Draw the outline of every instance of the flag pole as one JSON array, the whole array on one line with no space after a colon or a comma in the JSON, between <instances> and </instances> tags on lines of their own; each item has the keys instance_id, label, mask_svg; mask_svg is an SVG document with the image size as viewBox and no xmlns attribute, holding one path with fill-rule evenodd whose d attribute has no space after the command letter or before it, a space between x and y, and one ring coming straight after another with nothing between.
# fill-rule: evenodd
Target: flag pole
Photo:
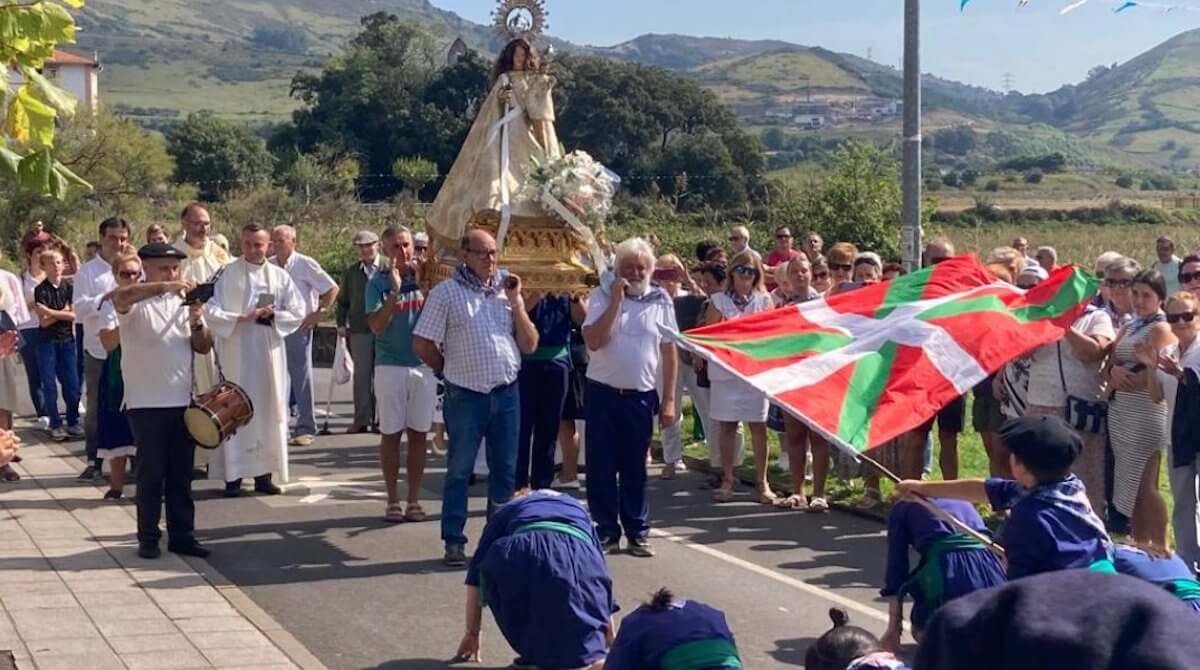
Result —
<instances>
[{"instance_id":1,"label":"flag pole","mask_svg":"<svg viewBox=\"0 0 1200 670\"><path fill-rule=\"evenodd\" d=\"M921 494L913 493L913 499L932 513L949 523L961 532L967 534L981 543L990 551L1002 559L1006 559L1006 550L991 538L971 527L935 504L927 497ZM894 482L898 483L902 480L894 473L864 453L857 453L857 457L876 469L882 474Z\"/></svg>"}]
</instances>

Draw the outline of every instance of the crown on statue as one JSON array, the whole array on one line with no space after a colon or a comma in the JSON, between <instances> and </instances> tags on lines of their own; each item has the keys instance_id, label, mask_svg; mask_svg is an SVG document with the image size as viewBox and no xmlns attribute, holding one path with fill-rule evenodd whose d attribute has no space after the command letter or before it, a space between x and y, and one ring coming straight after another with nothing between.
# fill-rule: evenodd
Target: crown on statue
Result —
<instances>
[{"instance_id":1,"label":"crown on statue","mask_svg":"<svg viewBox=\"0 0 1200 670\"><path fill-rule=\"evenodd\" d=\"M507 41L518 39L524 39L532 43L541 34L548 29L547 17L548 13L545 7L545 0L500 0L494 14L494 26L499 35Z\"/></svg>"}]
</instances>

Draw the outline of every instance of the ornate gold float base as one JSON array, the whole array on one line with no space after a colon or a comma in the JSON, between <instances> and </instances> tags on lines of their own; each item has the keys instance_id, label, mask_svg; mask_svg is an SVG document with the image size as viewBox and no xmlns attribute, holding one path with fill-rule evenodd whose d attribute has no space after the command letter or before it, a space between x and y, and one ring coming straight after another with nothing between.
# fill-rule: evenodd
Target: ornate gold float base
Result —
<instances>
[{"instance_id":1,"label":"ornate gold float base","mask_svg":"<svg viewBox=\"0 0 1200 670\"><path fill-rule=\"evenodd\" d=\"M512 216L501 252L499 266L520 277L526 290L532 292L555 292L582 293L598 285L598 274L580 260L586 254L587 246L585 240L569 228L566 223L554 216ZM425 266L423 276L426 290L450 277L457 265L458 249L435 249ZM468 229L483 229L495 237L498 233L501 215L493 209L476 213L467 224Z\"/></svg>"}]
</instances>

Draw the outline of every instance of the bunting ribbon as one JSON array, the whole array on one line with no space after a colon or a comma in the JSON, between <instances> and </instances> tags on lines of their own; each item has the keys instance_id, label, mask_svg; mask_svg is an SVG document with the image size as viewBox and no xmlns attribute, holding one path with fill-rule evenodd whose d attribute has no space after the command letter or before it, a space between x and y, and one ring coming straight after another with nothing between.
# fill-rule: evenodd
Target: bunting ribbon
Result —
<instances>
[{"instance_id":1,"label":"bunting ribbon","mask_svg":"<svg viewBox=\"0 0 1200 670\"><path fill-rule=\"evenodd\" d=\"M1180 10L1194 12L1200 12L1200 6L1175 3L1149 2L1141 0L1097 0L1101 2L1108 2L1114 6L1112 12L1114 14L1119 14L1135 8L1148 8L1161 10L1163 14L1173 13ZM1091 0L1066 0L1066 5L1060 10L1059 15L1066 15L1086 5ZM972 0L960 0L960 12L964 12ZM1018 0L1018 8L1022 8L1030 4L1031 0Z\"/></svg>"}]
</instances>

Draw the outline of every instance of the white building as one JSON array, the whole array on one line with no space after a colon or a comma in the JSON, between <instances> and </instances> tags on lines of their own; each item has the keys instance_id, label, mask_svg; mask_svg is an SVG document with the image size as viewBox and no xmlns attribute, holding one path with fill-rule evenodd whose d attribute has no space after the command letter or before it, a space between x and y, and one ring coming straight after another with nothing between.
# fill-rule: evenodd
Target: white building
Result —
<instances>
[{"instance_id":1,"label":"white building","mask_svg":"<svg viewBox=\"0 0 1200 670\"><path fill-rule=\"evenodd\" d=\"M56 50L53 57L47 61L43 69L43 74L74 96L79 105L79 109L90 109L94 111L98 108L100 99L98 74L102 69L96 58L83 57L61 50ZM22 83L18 73L10 70L10 81L14 88Z\"/></svg>"}]
</instances>

